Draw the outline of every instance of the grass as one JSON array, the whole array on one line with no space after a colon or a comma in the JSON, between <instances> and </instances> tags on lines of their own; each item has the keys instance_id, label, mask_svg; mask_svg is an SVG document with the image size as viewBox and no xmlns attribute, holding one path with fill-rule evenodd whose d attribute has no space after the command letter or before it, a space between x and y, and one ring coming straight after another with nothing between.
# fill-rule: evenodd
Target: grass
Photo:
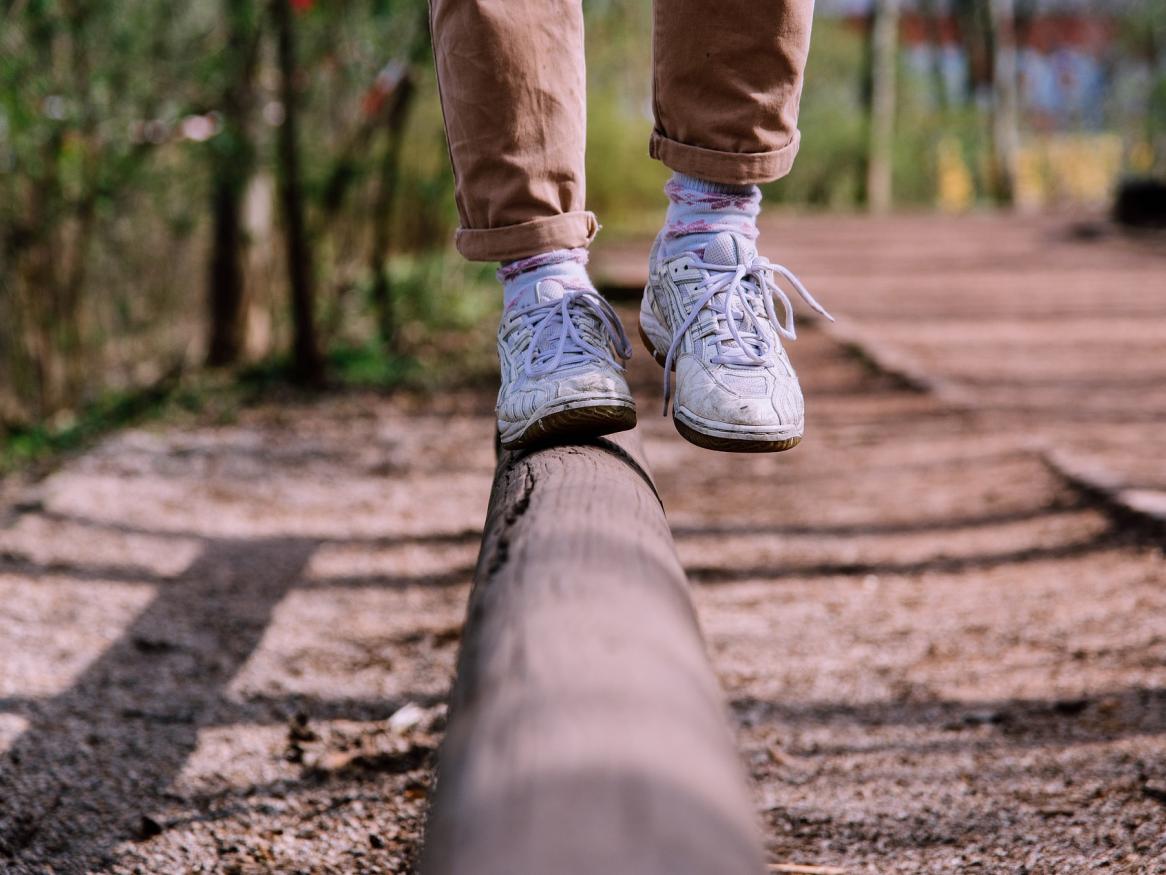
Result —
<instances>
[{"instance_id":1,"label":"grass","mask_svg":"<svg viewBox=\"0 0 1166 875\"><path fill-rule=\"evenodd\" d=\"M235 420L240 410L261 403L347 390L390 390L403 387L424 388L420 363L412 357L387 355L378 348L342 346L328 352L329 382L323 390L307 390L295 386L290 377L291 371L287 358L273 358L247 367L235 373L200 371L181 376L174 375L144 389L106 393L92 402L39 423L27 425L11 425L0 428L0 477L22 470L49 468L63 456L85 450L112 432L153 422L212 424L226 424Z\"/></svg>"},{"instance_id":2,"label":"grass","mask_svg":"<svg viewBox=\"0 0 1166 875\"><path fill-rule=\"evenodd\" d=\"M290 363L286 357L273 357L233 372L201 370L168 376L153 385L136 390L108 392L89 403L34 424L0 424L0 478L21 471L46 471L67 455L87 450L103 437L122 429L154 423L177 425L231 424L243 409L263 403L308 399L335 392L404 390L427 393L455 386L480 385L495 378L496 364L492 349L493 332L481 328L489 320L480 320L477 326L439 331L411 330L408 354L388 354L380 343L340 343L327 351L327 383L321 389L303 389L292 382Z\"/></svg>"},{"instance_id":3,"label":"grass","mask_svg":"<svg viewBox=\"0 0 1166 875\"><path fill-rule=\"evenodd\" d=\"M159 417L174 406L189 406L194 399L180 388L177 377L169 377L152 386L141 390L125 392L112 392L81 408L37 424L8 426L0 432L0 476L41 464L67 453L85 448L104 435L118 429Z\"/></svg>"}]
</instances>

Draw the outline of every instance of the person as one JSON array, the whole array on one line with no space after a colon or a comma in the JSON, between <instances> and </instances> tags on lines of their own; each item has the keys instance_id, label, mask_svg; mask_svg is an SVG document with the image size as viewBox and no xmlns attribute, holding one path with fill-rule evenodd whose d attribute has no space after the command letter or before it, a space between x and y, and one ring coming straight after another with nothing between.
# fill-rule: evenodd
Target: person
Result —
<instances>
[{"instance_id":1,"label":"person","mask_svg":"<svg viewBox=\"0 0 1166 875\"><path fill-rule=\"evenodd\" d=\"M648 152L672 170L665 221L649 255L649 276L640 312L640 334L649 351L664 368L664 404L682 437L705 448L746 452L786 450L803 436L803 394L781 341L795 338L792 304L777 282L781 277L816 310L829 316L791 272L757 254L760 184L789 173L799 146L797 118L811 31L813 0L654 0L653 101L655 123ZM581 0L430 0L430 14L439 88L461 225L454 244L468 260L497 261L505 305L497 336L502 379L496 410L502 446L517 450L544 441L589 438L634 427L637 413L622 368L632 349L618 316L596 290L587 273L587 249L600 225L584 203L585 106L584 30Z\"/></svg>"}]
</instances>

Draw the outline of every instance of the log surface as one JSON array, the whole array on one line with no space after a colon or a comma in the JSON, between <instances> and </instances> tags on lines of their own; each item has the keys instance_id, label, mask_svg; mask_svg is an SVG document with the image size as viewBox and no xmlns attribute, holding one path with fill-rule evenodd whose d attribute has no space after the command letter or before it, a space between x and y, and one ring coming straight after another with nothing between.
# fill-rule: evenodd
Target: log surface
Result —
<instances>
[{"instance_id":1,"label":"log surface","mask_svg":"<svg viewBox=\"0 0 1166 875\"><path fill-rule=\"evenodd\" d=\"M642 461L636 432L583 445L560 446L523 454L504 454L499 462L468 613L421 870L426 875L657 875L755 875L765 869L740 763L725 721L723 700L705 652L685 580L659 500Z\"/></svg>"}]
</instances>

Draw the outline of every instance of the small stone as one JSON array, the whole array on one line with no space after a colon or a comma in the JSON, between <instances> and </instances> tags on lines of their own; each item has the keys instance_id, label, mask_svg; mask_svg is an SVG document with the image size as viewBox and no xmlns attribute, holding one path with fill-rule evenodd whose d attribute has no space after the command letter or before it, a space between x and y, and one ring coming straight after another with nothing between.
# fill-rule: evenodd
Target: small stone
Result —
<instances>
[{"instance_id":1,"label":"small stone","mask_svg":"<svg viewBox=\"0 0 1166 875\"><path fill-rule=\"evenodd\" d=\"M1143 792L1146 796L1159 802L1166 803L1166 783L1152 782L1147 782L1143 787Z\"/></svg>"},{"instance_id":2,"label":"small stone","mask_svg":"<svg viewBox=\"0 0 1166 875\"><path fill-rule=\"evenodd\" d=\"M147 815L141 815L133 831L133 839L136 841L146 841L161 834L164 830L163 826L153 818Z\"/></svg>"},{"instance_id":3,"label":"small stone","mask_svg":"<svg viewBox=\"0 0 1166 875\"><path fill-rule=\"evenodd\" d=\"M426 711L416 703L410 702L405 705L392 714L388 721L388 727L395 732L403 734L420 725L426 716Z\"/></svg>"}]
</instances>

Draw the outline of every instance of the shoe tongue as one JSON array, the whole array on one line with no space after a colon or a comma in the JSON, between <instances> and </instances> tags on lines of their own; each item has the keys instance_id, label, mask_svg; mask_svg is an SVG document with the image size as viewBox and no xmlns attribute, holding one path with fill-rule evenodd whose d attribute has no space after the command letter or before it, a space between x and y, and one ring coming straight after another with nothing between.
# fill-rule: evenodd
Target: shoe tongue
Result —
<instances>
[{"instance_id":1,"label":"shoe tongue","mask_svg":"<svg viewBox=\"0 0 1166 875\"><path fill-rule=\"evenodd\" d=\"M756 249L745 237L726 231L718 234L706 247L703 257L704 261L711 264L735 267L741 264L746 264L756 257ZM743 319L742 304L740 298L732 298L730 319ZM725 349L736 350L740 345L733 339L725 339L720 342ZM722 291L713 297L717 307L723 307L726 293Z\"/></svg>"},{"instance_id":2,"label":"shoe tongue","mask_svg":"<svg viewBox=\"0 0 1166 875\"><path fill-rule=\"evenodd\" d=\"M706 247L703 258L707 263L729 266L735 266L746 262L755 256L756 251L752 244L743 237L728 231L720 232Z\"/></svg>"},{"instance_id":3,"label":"shoe tongue","mask_svg":"<svg viewBox=\"0 0 1166 875\"><path fill-rule=\"evenodd\" d=\"M554 279L545 279L538 282L535 287L535 299L540 303L544 303L559 300L565 296L566 289L562 283Z\"/></svg>"}]
</instances>

